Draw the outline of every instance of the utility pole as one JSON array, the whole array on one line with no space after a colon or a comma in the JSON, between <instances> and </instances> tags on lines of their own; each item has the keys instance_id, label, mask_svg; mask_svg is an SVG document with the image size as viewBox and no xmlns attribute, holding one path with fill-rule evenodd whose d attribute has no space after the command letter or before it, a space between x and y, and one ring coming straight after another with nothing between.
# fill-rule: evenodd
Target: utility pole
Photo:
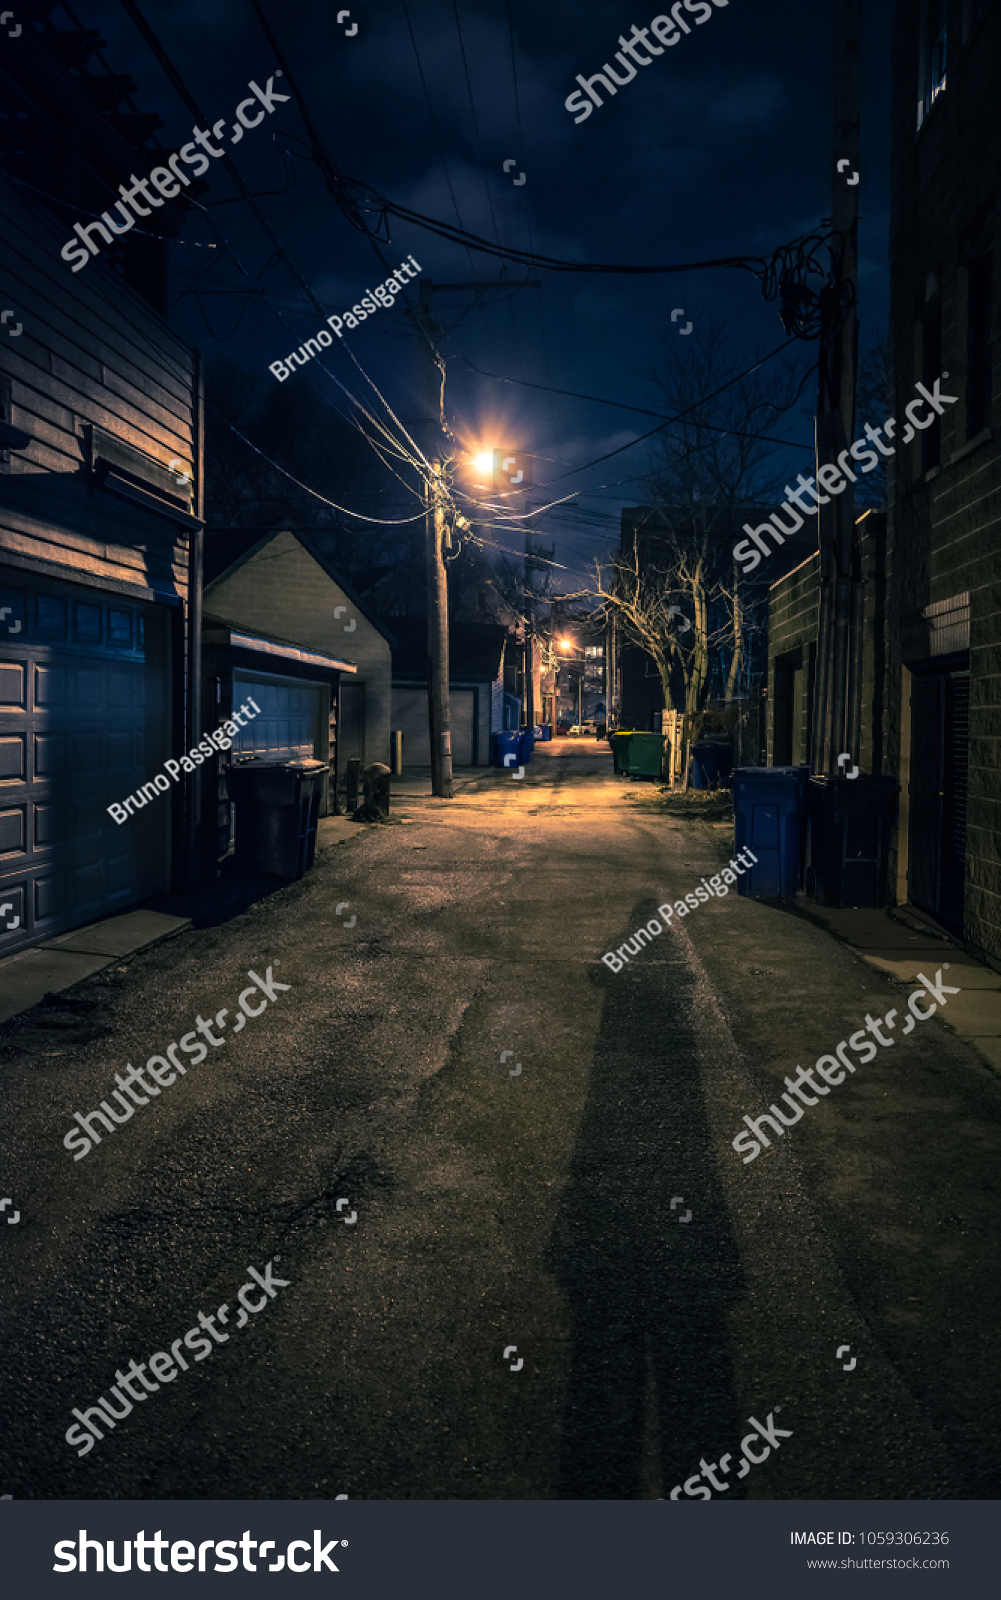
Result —
<instances>
[{"instance_id":1,"label":"utility pole","mask_svg":"<svg viewBox=\"0 0 1001 1600\"><path fill-rule=\"evenodd\" d=\"M425 486L425 536L428 624L428 685L432 796L453 799L450 730L448 593L443 554L444 521L443 500L442 417L445 373L443 360L437 351L433 337L440 332L433 318L433 284L423 279L419 284L419 323L425 338L427 424L425 430L424 451L430 470Z\"/></svg>"},{"instance_id":2,"label":"utility pole","mask_svg":"<svg viewBox=\"0 0 1001 1600\"><path fill-rule=\"evenodd\" d=\"M432 471L425 488L425 535L428 623L428 685L432 796L454 798L450 731L449 656L449 625L447 583L443 554L444 535L445 468L443 442L445 367L434 340L445 332L433 319L434 290L472 292L478 297L488 289L541 287L541 280L523 280L511 284L476 283L437 284L422 278L419 283L418 325L423 335L425 409L424 452Z\"/></svg>"},{"instance_id":3,"label":"utility pole","mask_svg":"<svg viewBox=\"0 0 1001 1600\"><path fill-rule=\"evenodd\" d=\"M553 663L553 689L551 709L551 738L556 739L557 731L559 703L559 669L557 599L551 600L551 652Z\"/></svg>"},{"instance_id":4,"label":"utility pole","mask_svg":"<svg viewBox=\"0 0 1001 1600\"><path fill-rule=\"evenodd\" d=\"M817 469L827 463L834 465L851 442L854 426L857 342L856 288L860 134L862 0L835 0L833 149L831 155L831 257L834 288L821 292L826 297L819 355L819 391L815 433ZM857 758L859 737L856 711L857 665L852 658L852 620L856 607L853 492L850 478L843 490L818 506L820 600L811 766L815 774L837 775L837 756L848 750Z\"/></svg>"},{"instance_id":5,"label":"utility pole","mask_svg":"<svg viewBox=\"0 0 1001 1600\"><path fill-rule=\"evenodd\" d=\"M531 560L531 532L529 524L526 519L525 530L525 557L524 572L526 593L525 598L524 624L525 632L525 649L524 653L525 673L524 685L525 689L525 711L526 727L530 730L535 726L534 683L534 618L531 599L533 566ZM523 502L527 510L527 501Z\"/></svg>"},{"instance_id":6,"label":"utility pole","mask_svg":"<svg viewBox=\"0 0 1001 1600\"><path fill-rule=\"evenodd\" d=\"M536 711L534 687L535 638L534 594L531 576L537 564L531 557L544 555L543 549L533 550L529 525L526 521L525 538L525 610L524 614L525 642L524 658L525 666L525 704L526 726L531 729L536 723ZM555 559L555 546L547 552L550 560ZM539 720L542 720L543 707L539 705ZM527 496L523 503L527 511L529 504ZM540 681L540 698L542 694Z\"/></svg>"}]
</instances>

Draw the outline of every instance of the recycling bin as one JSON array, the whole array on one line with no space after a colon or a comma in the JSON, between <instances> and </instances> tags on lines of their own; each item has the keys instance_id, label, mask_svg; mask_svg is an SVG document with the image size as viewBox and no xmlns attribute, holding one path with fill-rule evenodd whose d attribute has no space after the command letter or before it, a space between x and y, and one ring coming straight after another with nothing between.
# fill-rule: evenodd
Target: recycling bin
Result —
<instances>
[{"instance_id":1,"label":"recycling bin","mask_svg":"<svg viewBox=\"0 0 1001 1600\"><path fill-rule=\"evenodd\" d=\"M493 766L500 768L505 768L505 756L513 756L515 760L506 763L508 769L520 762L519 750L520 746L520 733L518 729L512 730L499 730L493 734L494 748Z\"/></svg>"},{"instance_id":2,"label":"recycling bin","mask_svg":"<svg viewBox=\"0 0 1001 1600\"><path fill-rule=\"evenodd\" d=\"M801 883L804 797L809 769L798 767L744 767L735 769L730 777L735 823L735 856L747 847L757 859L738 879L738 893L753 898L794 898Z\"/></svg>"},{"instance_id":3,"label":"recycling bin","mask_svg":"<svg viewBox=\"0 0 1001 1600\"><path fill-rule=\"evenodd\" d=\"M805 880L807 893L819 904L832 907L875 908L885 906L890 838L896 817L900 785L894 778L859 776L853 779L842 775L813 777L808 784L808 857Z\"/></svg>"},{"instance_id":4,"label":"recycling bin","mask_svg":"<svg viewBox=\"0 0 1001 1600\"><path fill-rule=\"evenodd\" d=\"M732 771L732 746L729 740L723 741L704 740L693 742L691 753L692 759L692 787L700 789L716 789L726 784Z\"/></svg>"},{"instance_id":5,"label":"recycling bin","mask_svg":"<svg viewBox=\"0 0 1001 1600\"><path fill-rule=\"evenodd\" d=\"M314 863L319 808L327 765L315 760L255 761L231 766L227 781L236 806L236 858L242 870L299 880Z\"/></svg>"},{"instance_id":6,"label":"recycling bin","mask_svg":"<svg viewBox=\"0 0 1001 1600\"><path fill-rule=\"evenodd\" d=\"M543 723L535 730L536 741L545 742L551 741L552 737L552 729L551 724Z\"/></svg>"},{"instance_id":7,"label":"recycling bin","mask_svg":"<svg viewBox=\"0 0 1001 1600\"><path fill-rule=\"evenodd\" d=\"M519 762L525 764L531 761L534 750L534 736L532 728L526 727L519 730Z\"/></svg>"}]
</instances>

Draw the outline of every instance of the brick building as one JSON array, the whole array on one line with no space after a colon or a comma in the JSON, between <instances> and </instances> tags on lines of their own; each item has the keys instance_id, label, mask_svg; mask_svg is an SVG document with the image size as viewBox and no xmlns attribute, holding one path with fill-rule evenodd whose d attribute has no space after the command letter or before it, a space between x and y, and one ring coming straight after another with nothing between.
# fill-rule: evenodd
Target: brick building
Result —
<instances>
[{"instance_id":1,"label":"brick building","mask_svg":"<svg viewBox=\"0 0 1001 1600\"><path fill-rule=\"evenodd\" d=\"M775 766L808 764L810 758L819 614L819 556L816 550L784 578L770 586L768 657L767 764ZM869 510L856 520L860 560L861 592L860 668L856 715L860 731L860 771L880 775L885 667L885 613L886 513Z\"/></svg>"},{"instance_id":2,"label":"brick building","mask_svg":"<svg viewBox=\"0 0 1001 1600\"><path fill-rule=\"evenodd\" d=\"M997 85L1001 72L1001 9L995 0L899 0L894 30L890 343L895 416L903 418L919 381L955 399L929 424L890 458L885 545L878 515L859 519L865 619L855 616L861 663L858 718L861 771L900 781L900 806L890 854L887 898L924 908L962 938L971 952L1001 970L1001 802L997 794L1001 750L1001 453L993 420L998 362L996 270L1001 147L997 135ZM807 760L816 632L816 558L812 556L771 590L769 762Z\"/></svg>"},{"instance_id":3,"label":"brick building","mask_svg":"<svg viewBox=\"0 0 1001 1600\"><path fill-rule=\"evenodd\" d=\"M891 461L888 507L884 771L901 779L901 812L891 864L891 888L962 932L970 949L1001 968L1001 809L996 787L1001 752L1001 453L992 420L998 361L996 273L1001 175L997 88L1001 72L1001 10L995 0L901 0L896 15L893 50L893 174L890 341L897 416L914 392L914 383L949 373L943 387L957 402Z\"/></svg>"}]
</instances>

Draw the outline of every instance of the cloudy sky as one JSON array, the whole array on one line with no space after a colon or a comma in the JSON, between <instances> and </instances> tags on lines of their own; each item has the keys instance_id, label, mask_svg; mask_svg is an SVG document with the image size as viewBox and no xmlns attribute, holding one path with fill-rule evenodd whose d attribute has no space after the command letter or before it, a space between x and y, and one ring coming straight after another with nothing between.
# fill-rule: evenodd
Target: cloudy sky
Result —
<instances>
[{"instance_id":1,"label":"cloudy sky","mask_svg":"<svg viewBox=\"0 0 1001 1600\"><path fill-rule=\"evenodd\" d=\"M830 0L729 0L578 125L564 106L578 73L596 74L635 25L646 28L657 11L606 0L369 0L341 19L329 0L261 1L329 155L340 170L394 201L493 241L577 262L651 265L770 253L828 215L831 91ZM541 279L542 288L435 294L436 310L448 331L448 411L460 438L532 451L541 498L578 493L570 508L541 518L540 537L572 571L614 539L620 507L640 501L651 446L640 444L595 467L586 466L655 425L630 411L550 392L555 389L658 409L646 372L665 341L722 316L733 320L735 350L751 361L784 340L775 309L746 270L716 269L646 277L527 271L394 219L383 253L392 267L412 253L433 283ZM207 248L216 237L205 217L190 211L171 254L171 321L189 342L260 371L318 330L318 318L267 236L215 162L205 203L233 253L267 300L251 292L232 255ZM341 311L384 275L372 244L342 213L311 158L301 115L292 99L230 152L291 257L326 311ZM250 0L140 0L140 7L209 123L231 115L252 77L263 87L278 65ZM862 342L884 329L887 310L888 139L890 0L866 4L859 291ZM191 116L119 0L77 0L76 15L108 40L108 64L138 80L137 104L162 116L161 143L174 150L191 137ZM354 356L406 422L416 418L417 339L401 310L379 312L350 337ZM327 364L353 388L364 383L346 352L335 347ZM799 411L782 421L782 436L811 442L810 420ZM787 450L778 465L801 470L810 456ZM816 360L816 345L798 346L800 365ZM305 370L289 382L325 381Z\"/></svg>"}]
</instances>

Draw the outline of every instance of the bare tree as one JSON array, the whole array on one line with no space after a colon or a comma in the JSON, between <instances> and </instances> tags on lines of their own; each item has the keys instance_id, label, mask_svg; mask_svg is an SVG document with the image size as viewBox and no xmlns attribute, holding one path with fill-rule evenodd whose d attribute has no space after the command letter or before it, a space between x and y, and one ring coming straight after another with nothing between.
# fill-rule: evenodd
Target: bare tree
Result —
<instances>
[{"instance_id":1,"label":"bare tree","mask_svg":"<svg viewBox=\"0 0 1001 1600\"><path fill-rule=\"evenodd\" d=\"M665 332L663 364L647 375L665 411L679 420L658 434L657 458L646 482L649 503L624 528L619 551L611 557L610 578L599 569L596 592L605 606L613 608L625 636L651 656L661 677L665 707L675 703L674 687L682 687L686 751L699 730L709 696L711 651L727 645L733 646L725 693L732 697L739 681L748 608L761 605L762 584L751 585L732 560L735 533L752 507L775 498L779 482L767 466L780 446L766 437L779 417L794 406L804 382L790 364L753 366L734 345L732 324L712 321L681 345L675 328Z\"/></svg>"}]
</instances>

